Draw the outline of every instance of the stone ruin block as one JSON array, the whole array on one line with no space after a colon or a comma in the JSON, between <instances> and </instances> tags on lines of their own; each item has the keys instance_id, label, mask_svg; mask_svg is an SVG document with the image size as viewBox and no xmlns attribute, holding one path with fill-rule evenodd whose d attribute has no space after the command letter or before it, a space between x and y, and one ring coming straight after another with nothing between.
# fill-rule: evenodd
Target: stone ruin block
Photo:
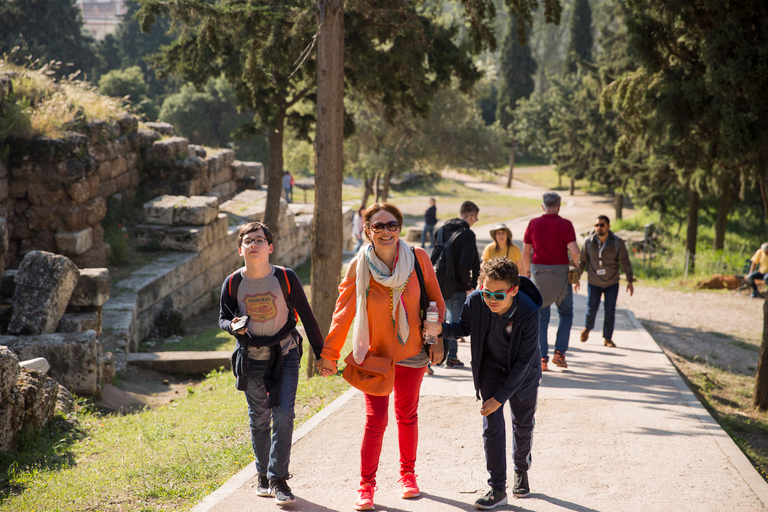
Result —
<instances>
[{"instance_id":1,"label":"stone ruin block","mask_svg":"<svg viewBox=\"0 0 768 512\"><path fill-rule=\"evenodd\" d=\"M18 270L16 278L16 286L13 298L13 313L8 329L11 334L38 334L54 332L67 306L78 279L78 269L70 259L64 256L42 251L32 251L25 256Z\"/></svg>"},{"instance_id":2,"label":"stone ruin block","mask_svg":"<svg viewBox=\"0 0 768 512\"><path fill-rule=\"evenodd\" d=\"M16 285L16 276L19 270L15 269L9 269L5 271L0 279L0 304L11 304Z\"/></svg>"},{"instance_id":3,"label":"stone ruin block","mask_svg":"<svg viewBox=\"0 0 768 512\"><path fill-rule=\"evenodd\" d=\"M144 124L146 127L159 133L163 136L173 137L176 135L174 126L171 124L163 122L149 122Z\"/></svg>"},{"instance_id":4,"label":"stone ruin block","mask_svg":"<svg viewBox=\"0 0 768 512\"><path fill-rule=\"evenodd\" d=\"M218 215L218 198L208 196L194 196L190 197L165 195L156 198L144 205L144 221L148 224L198 226L206 225L214 221Z\"/></svg>"},{"instance_id":5,"label":"stone ruin block","mask_svg":"<svg viewBox=\"0 0 768 512\"><path fill-rule=\"evenodd\" d=\"M93 229L89 227L76 232L60 232L55 234L55 241L59 253L67 255L78 255L83 253L90 249L93 245Z\"/></svg>"},{"instance_id":6,"label":"stone ruin block","mask_svg":"<svg viewBox=\"0 0 768 512\"><path fill-rule=\"evenodd\" d=\"M62 317L57 327L56 332L63 333L69 333L84 332L90 330L94 331L97 337L101 335L102 329L102 309L94 307L87 311L76 311L71 312L68 310Z\"/></svg>"},{"instance_id":7,"label":"stone ruin block","mask_svg":"<svg viewBox=\"0 0 768 512\"><path fill-rule=\"evenodd\" d=\"M20 372L19 365L19 359L14 353L5 346L0 345L0 405L4 402L6 397L9 395L11 389L15 384Z\"/></svg>"},{"instance_id":8,"label":"stone ruin block","mask_svg":"<svg viewBox=\"0 0 768 512\"><path fill-rule=\"evenodd\" d=\"M194 144L189 144L189 151L191 155L199 157L205 159L207 155L207 153L206 149L202 146Z\"/></svg>"},{"instance_id":9,"label":"stone ruin block","mask_svg":"<svg viewBox=\"0 0 768 512\"><path fill-rule=\"evenodd\" d=\"M142 248L161 249L165 250L191 252L199 252L221 238L227 235L228 225L228 217L224 214L219 214L214 222L201 226L186 226L170 227L151 225L136 225L136 244Z\"/></svg>"},{"instance_id":10,"label":"stone ruin block","mask_svg":"<svg viewBox=\"0 0 768 512\"><path fill-rule=\"evenodd\" d=\"M146 129L138 129L135 133L131 133L128 137L131 147L135 151L139 151L143 149L151 147L154 142L161 139L161 135L157 131Z\"/></svg>"},{"instance_id":11,"label":"stone ruin block","mask_svg":"<svg viewBox=\"0 0 768 512\"><path fill-rule=\"evenodd\" d=\"M111 253L111 247L109 243L101 241L102 242L96 243L87 251L82 254L70 256L70 259L80 268L98 268L105 267L109 260Z\"/></svg>"},{"instance_id":12,"label":"stone ruin block","mask_svg":"<svg viewBox=\"0 0 768 512\"><path fill-rule=\"evenodd\" d=\"M145 150L145 160L147 163L160 162L183 159L187 157L189 153L189 143L188 139L181 137L171 137L166 139L162 139L154 142L151 147Z\"/></svg>"},{"instance_id":13,"label":"stone ruin block","mask_svg":"<svg viewBox=\"0 0 768 512\"><path fill-rule=\"evenodd\" d=\"M211 188L207 195L217 198L219 202L225 201L233 197L238 191L238 184L234 181L230 180L215 186Z\"/></svg>"},{"instance_id":14,"label":"stone ruin block","mask_svg":"<svg viewBox=\"0 0 768 512\"><path fill-rule=\"evenodd\" d=\"M80 307L101 306L110 298L110 281L109 270L106 268L84 268L79 270L79 278L76 286L70 298L68 305ZM0 288L2 288L2 281L0 281Z\"/></svg>"},{"instance_id":15,"label":"stone ruin block","mask_svg":"<svg viewBox=\"0 0 768 512\"><path fill-rule=\"evenodd\" d=\"M0 275L2 275L5 270L6 264L6 256L8 252L9 246L9 241L6 218L0 216Z\"/></svg>"},{"instance_id":16,"label":"stone ruin block","mask_svg":"<svg viewBox=\"0 0 768 512\"><path fill-rule=\"evenodd\" d=\"M228 214L234 222L241 223L263 220L266 208L267 191L263 190L246 190L220 205L219 210ZM288 210L288 204L286 200L280 197L279 218L283 218Z\"/></svg>"},{"instance_id":17,"label":"stone ruin block","mask_svg":"<svg viewBox=\"0 0 768 512\"><path fill-rule=\"evenodd\" d=\"M265 179L265 172L263 164L255 162L250 162L234 161L232 165L233 178L235 178L241 184L240 189L258 188L264 187ZM249 186L242 186L247 182Z\"/></svg>"},{"instance_id":18,"label":"stone ruin block","mask_svg":"<svg viewBox=\"0 0 768 512\"><path fill-rule=\"evenodd\" d=\"M101 346L94 331L75 333L62 333L44 334L29 336L0 336L0 345L5 345L22 360L44 357L51 365L49 375L72 392L81 395L95 396L99 394L101 387Z\"/></svg>"}]
</instances>

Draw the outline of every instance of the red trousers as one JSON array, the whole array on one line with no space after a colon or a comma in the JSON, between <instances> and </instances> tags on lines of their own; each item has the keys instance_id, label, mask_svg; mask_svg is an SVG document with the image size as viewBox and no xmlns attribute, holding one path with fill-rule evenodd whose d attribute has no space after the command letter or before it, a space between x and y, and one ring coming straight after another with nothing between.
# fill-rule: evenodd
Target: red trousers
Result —
<instances>
[{"instance_id":1,"label":"red trousers","mask_svg":"<svg viewBox=\"0 0 768 512\"><path fill-rule=\"evenodd\" d=\"M418 441L418 405L421 385L426 368L413 368L395 365L394 398L394 408L397 422L400 459L400 475L414 472ZM366 410L366 417L365 428L361 450L361 483L370 483L374 485L379 462L383 438L388 422L388 416L389 396L376 396L365 394Z\"/></svg>"}]
</instances>

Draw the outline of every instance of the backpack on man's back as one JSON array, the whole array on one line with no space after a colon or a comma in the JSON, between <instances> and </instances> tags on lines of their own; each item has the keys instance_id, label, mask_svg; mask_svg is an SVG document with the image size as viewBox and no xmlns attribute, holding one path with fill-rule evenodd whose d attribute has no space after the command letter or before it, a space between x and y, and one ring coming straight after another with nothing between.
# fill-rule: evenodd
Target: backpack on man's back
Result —
<instances>
[{"instance_id":1,"label":"backpack on man's back","mask_svg":"<svg viewBox=\"0 0 768 512\"><path fill-rule=\"evenodd\" d=\"M458 291L458 287L456 253L454 243L458 237L466 228L460 228L454 231L449 238L445 240L446 230L444 226L438 230L435 236L435 247L430 258L435 270L436 275L442 294L445 299L449 299Z\"/></svg>"}]
</instances>

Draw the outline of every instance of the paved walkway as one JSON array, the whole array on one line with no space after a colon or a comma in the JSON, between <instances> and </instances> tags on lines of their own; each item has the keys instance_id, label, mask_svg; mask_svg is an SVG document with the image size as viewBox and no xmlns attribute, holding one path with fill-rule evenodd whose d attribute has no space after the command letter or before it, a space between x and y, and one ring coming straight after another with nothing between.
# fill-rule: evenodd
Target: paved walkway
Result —
<instances>
[{"instance_id":1,"label":"paved walkway","mask_svg":"<svg viewBox=\"0 0 768 512\"><path fill-rule=\"evenodd\" d=\"M539 396L530 480L532 493L525 499L513 499L503 510L536 511L660 511L681 512L766 510L768 506L768 485L688 389L664 353L629 311L617 311L616 349L604 348L597 330L586 344L577 340L584 321L585 295L577 295L567 370L556 369L544 374ZM392 411L381 458L375 502L377 511L429 511L474 510L473 503L487 488L481 433L480 402L475 400L469 369L436 369L435 376L425 376L420 407L420 441L417 468L422 497L413 501L399 499L396 430ZM364 406L362 394L352 389L295 432L290 484L298 498L293 510L312 512L351 510L359 477L359 449L363 428ZM193 511L275 511L274 499L255 496L255 475L253 463L202 502ZM469 364L469 343L459 343L459 358ZM558 314L553 313L549 340L554 340ZM507 447L511 449L511 429ZM597 326L603 325L600 313Z\"/></svg>"}]
</instances>

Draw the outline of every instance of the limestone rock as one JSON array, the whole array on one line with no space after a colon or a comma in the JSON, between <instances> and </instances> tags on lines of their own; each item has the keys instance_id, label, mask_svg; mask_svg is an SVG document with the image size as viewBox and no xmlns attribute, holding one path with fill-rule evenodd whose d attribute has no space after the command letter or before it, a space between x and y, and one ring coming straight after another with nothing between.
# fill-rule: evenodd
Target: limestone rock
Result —
<instances>
[{"instance_id":1,"label":"limestone rock","mask_svg":"<svg viewBox=\"0 0 768 512\"><path fill-rule=\"evenodd\" d=\"M101 306L110 298L110 281L109 270L106 268L84 268L79 270L79 279L69 301L69 306ZM0 293L2 290L2 281L0 281Z\"/></svg>"},{"instance_id":2,"label":"limestone rock","mask_svg":"<svg viewBox=\"0 0 768 512\"><path fill-rule=\"evenodd\" d=\"M50 377L66 387L71 391L80 395L98 395L101 388L99 377L100 370L99 363L101 348L94 331L87 331L78 333L64 333L44 334L29 336L0 336L0 345L5 345L22 360L44 357L50 362L51 366L49 373Z\"/></svg>"},{"instance_id":3,"label":"limestone rock","mask_svg":"<svg viewBox=\"0 0 768 512\"><path fill-rule=\"evenodd\" d=\"M168 123L162 122L149 122L144 124L146 127L159 133L164 136L172 137L175 136L175 131L174 126Z\"/></svg>"},{"instance_id":4,"label":"limestone rock","mask_svg":"<svg viewBox=\"0 0 768 512\"><path fill-rule=\"evenodd\" d=\"M19 267L16 279L16 287L13 299L13 315L8 329L11 334L38 334L54 332L67 306L78 279L78 269L70 259L64 256L42 251L32 251L27 254Z\"/></svg>"},{"instance_id":5,"label":"limestone rock","mask_svg":"<svg viewBox=\"0 0 768 512\"><path fill-rule=\"evenodd\" d=\"M5 401L16 382L20 371L19 366L19 358L6 346L0 345L0 409Z\"/></svg>"}]
</instances>

